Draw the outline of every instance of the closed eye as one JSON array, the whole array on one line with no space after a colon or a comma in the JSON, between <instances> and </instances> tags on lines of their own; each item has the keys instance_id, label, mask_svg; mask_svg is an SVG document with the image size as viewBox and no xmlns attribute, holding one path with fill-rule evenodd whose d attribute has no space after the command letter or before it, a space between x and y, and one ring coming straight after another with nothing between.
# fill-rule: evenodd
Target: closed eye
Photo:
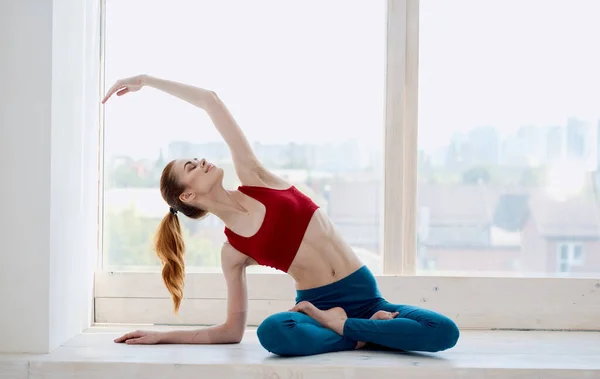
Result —
<instances>
[{"instance_id":1,"label":"closed eye","mask_svg":"<svg viewBox=\"0 0 600 379\"><path fill-rule=\"evenodd\" d=\"M185 168L186 172L189 172L193 170L198 165L193 164L191 161L187 161L184 167L184 170Z\"/></svg>"}]
</instances>

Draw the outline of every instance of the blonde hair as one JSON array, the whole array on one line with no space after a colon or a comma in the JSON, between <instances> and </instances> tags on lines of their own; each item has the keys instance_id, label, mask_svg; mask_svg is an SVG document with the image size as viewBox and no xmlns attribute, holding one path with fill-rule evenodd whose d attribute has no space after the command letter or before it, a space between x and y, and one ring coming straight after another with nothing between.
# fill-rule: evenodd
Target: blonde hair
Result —
<instances>
[{"instance_id":1,"label":"blonde hair","mask_svg":"<svg viewBox=\"0 0 600 379\"><path fill-rule=\"evenodd\" d=\"M180 200L180 195L184 192L185 188L180 182L173 171L174 161L171 161L163 170L160 181L160 189L162 197L174 211L169 210L166 216L164 216L159 225L155 236L154 245L156 253L162 263L162 277L164 283L171 295L174 305L174 310L176 314L179 310L183 296L185 272L185 263L184 259L185 247L180 221L176 213L180 212L192 219L200 219L206 216L208 212L192 205L184 203Z\"/></svg>"}]
</instances>

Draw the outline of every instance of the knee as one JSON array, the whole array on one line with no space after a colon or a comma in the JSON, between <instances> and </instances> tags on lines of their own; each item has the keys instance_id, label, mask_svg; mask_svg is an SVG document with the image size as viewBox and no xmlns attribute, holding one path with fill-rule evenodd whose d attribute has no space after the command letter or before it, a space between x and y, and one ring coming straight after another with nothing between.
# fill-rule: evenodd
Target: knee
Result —
<instances>
[{"instance_id":1,"label":"knee","mask_svg":"<svg viewBox=\"0 0 600 379\"><path fill-rule=\"evenodd\" d=\"M260 343L266 350L272 353L280 355L287 355L288 351L284 348L292 343L289 340L289 332L295 323L291 317L287 317L285 313L279 313L270 316L263 321L259 326L257 330L257 336Z\"/></svg>"},{"instance_id":2,"label":"knee","mask_svg":"<svg viewBox=\"0 0 600 379\"><path fill-rule=\"evenodd\" d=\"M436 337L436 341L434 351L441 351L449 349L455 346L460 336L460 332L455 322L449 319L444 319L439 325L437 329Z\"/></svg>"}]
</instances>

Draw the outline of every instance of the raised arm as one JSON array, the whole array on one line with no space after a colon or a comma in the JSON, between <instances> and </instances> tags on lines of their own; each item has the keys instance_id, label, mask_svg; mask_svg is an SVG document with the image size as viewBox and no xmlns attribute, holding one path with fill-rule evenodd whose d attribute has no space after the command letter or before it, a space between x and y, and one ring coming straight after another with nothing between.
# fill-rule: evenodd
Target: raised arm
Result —
<instances>
[{"instance_id":1,"label":"raised arm","mask_svg":"<svg viewBox=\"0 0 600 379\"><path fill-rule=\"evenodd\" d=\"M231 152L237 175L243 184L256 185L264 169L256 157L245 135L225 105L215 92L198 87L145 75L141 75L117 81L107 93L102 103L104 103L114 94L121 96L129 92L135 92L145 86L153 87L185 101L206 111L217 129L227 144Z\"/></svg>"},{"instance_id":2,"label":"raised arm","mask_svg":"<svg viewBox=\"0 0 600 379\"><path fill-rule=\"evenodd\" d=\"M115 342L124 342L128 344L229 344L238 343L242 340L245 329L247 314L247 291L245 270L247 266L248 259L228 244L224 244L221 256L223 270L227 285L227 317L224 323L216 326L194 330L159 332L136 331L125 335L115 340Z\"/></svg>"}]
</instances>

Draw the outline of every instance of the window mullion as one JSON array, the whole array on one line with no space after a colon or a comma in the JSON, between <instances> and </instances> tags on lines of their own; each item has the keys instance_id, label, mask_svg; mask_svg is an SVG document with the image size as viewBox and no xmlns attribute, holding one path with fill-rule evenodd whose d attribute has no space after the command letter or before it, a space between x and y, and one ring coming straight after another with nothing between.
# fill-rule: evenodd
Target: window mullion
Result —
<instances>
[{"instance_id":1,"label":"window mullion","mask_svg":"<svg viewBox=\"0 0 600 379\"><path fill-rule=\"evenodd\" d=\"M384 232L384 273L412 275L416 273L416 196L417 162L418 42L418 0L389 0L387 12L387 51L386 74L386 96L385 181Z\"/></svg>"}]
</instances>

